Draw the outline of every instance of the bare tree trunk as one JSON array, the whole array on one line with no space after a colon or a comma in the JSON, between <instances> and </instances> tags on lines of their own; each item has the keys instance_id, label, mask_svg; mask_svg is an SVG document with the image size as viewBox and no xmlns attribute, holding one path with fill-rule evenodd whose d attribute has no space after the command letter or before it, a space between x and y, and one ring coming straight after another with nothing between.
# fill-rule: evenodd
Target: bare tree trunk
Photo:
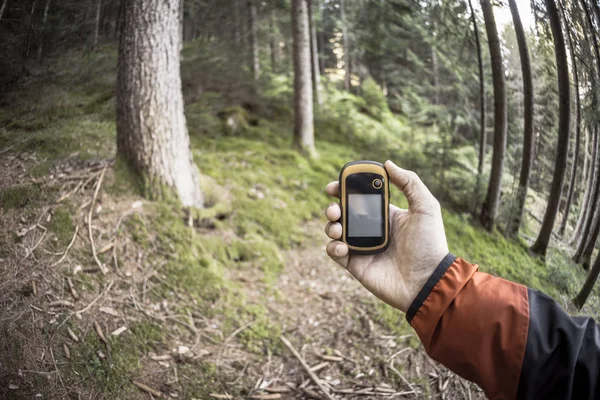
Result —
<instances>
[{"instance_id":1,"label":"bare tree trunk","mask_svg":"<svg viewBox=\"0 0 600 400\"><path fill-rule=\"evenodd\" d=\"M582 225L581 232L575 253L573 259L577 262L581 262L585 247L590 234L592 222L594 215L594 208L597 203L600 191L600 160L596 160L596 167L593 176L593 182L591 195ZM590 11L585 0L581 0L581 4L585 14L589 30L592 40L597 69L597 79L592 78L592 89L600 82L600 49ZM596 88L593 100L594 105L598 106L598 94ZM597 126L594 128L597 130Z\"/></svg>"},{"instance_id":2,"label":"bare tree trunk","mask_svg":"<svg viewBox=\"0 0 600 400\"><path fill-rule=\"evenodd\" d=\"M240 9L239 0L233 0L233 6L234 28L234 39L235 43L239 46L242 42L241 36L242 36L241 32L240 13Z\"/></svg>"},{"instance_id":3,"label":"bare tree trunk","mask_svg":"<svg viewBox=\"0 0 600 400\"><path fill-rule=\"evenodd\" d=\"M51 0L47 0L45 6L43 15L42 24L40 29L38 45L37 54L37 59L39 62L42 58L43 54L43 46L45 39L46 24Z\"/></svg>"},{"instance_id":4,"label":"bare tree trunk","mask_svg":"<svg viewBox=\"0 0 600 400\"><path fill-rule=\"evenodd\" d=\"M259 53L258 41L257 28L257 12L255 2L255 0L247 0L248 12L248 26L249 34L250 56L250 64L252 73L254 80L258 80L260 74Z\"/></svg>"},{"instance_id":5,"label":"bare tree trunk","mask_svg":"<svg viewBox=\"0 0 600 400\"><path fill-rule=\"evenodd\" d=\"M199 173L193 161L185 117L180 75L180 51L179 0L146 0L142 1L121 1L117 90L117 154L124 160L141 176L146 197L162 199L177 196L184 206L203 207L203 199L199 184Z\"/></svg>"},{"instance_id":6,"label":"bare tree trunk","mask_svg":"<svg viewBox=\"0 0 600 400\"><path fill-rule=\"evenodd\" d=\"M185 13L185 0L179 0L179 13L178 17L179 25L179 37L180 35L179 44L180 51L182 50L184 41L184 27L185 17L184 19Z\"/></svg>"},{"instance_id":7,"label":"bare tree trunk","mask_svg":"<svg viewBox=\"0 0 600 400\"><path fill-rule=\"evenodd\" d=\"M580 260L577 260L582 263L583 268L587 270L590 264L593 251L598 237L600 233L600 196L594 208L591 224L590 222L590 234L586 237L585 244L581 253Z\"/></svg>"},{"instance_id":8,"label":"bare tree trunk","mask_svg":"<svg viewBox=\"0 0 600 400\"><path fill-rule=\"evenodd\" d=\"M102 5L102 0L97 0L96 3L95 25L95 26L92 44L92 51L95 51L97 48L99 35Z\"/></svg>"},{"instance_id":9,"label":"bare tree trunk","mask_svg":"<svg viewBox=\"0 0 600 400\"><path fill-rule=\"evenodd\" d=\"M277 25L275 21L275 10L272 8L270 11L270 17L269 19L271 35L270 38L270 47L272 70L275 72L277 72L281 57L281 53L279 45L279 33Z\"/></svg>"},{"instance_id":10,"label":"bare tree trunk","mask_svg":"<svg viewBox=\"0 0 600 400\"><path fill-rule=\"evenodd\" d=\"M481 4L483 12L488 39L488 43L491 59L493 80L494 96L494 144L492 162L492 166L486 199L482 207L481 218L482 225L490 232L494 229L495 221L500 200L502 177L506 147L507 137L507 122L506 89L504 70L500 43L492 7L490 0L481 0Z\"/></svg>"},{"instance_id":11,"label":"bare tree trunk","mask_svg":"<svg viewBox=\"0 0 600 400\"><path fill-rule=\"evenodd\" d=\"M312 76L312 80L315 103L322 106L321 85L321 81L319 65L319 59L316 28L314 21L313 10L313 0L308 0L309 14L310 31L311 39L311 54Z\"/></svg>"},{"instance_id":12,"label":"bare tree trunk","mask_svg":"<svg viewBox=\"0 0 600 400\"><path fill-rule=\"evenodd\" d=\"M596 259L592 268L588 274L584 283L581 289L574 299L572 300L574 305L580 310L583 306L591 293L594 286L600 274L600 255Z\"/></svg>"},{"instance_id":13,"label":"bare tree trunk","mask_svg":"<svg viewBox=\"0 0 600 400\"><path fill-rule=\"evenodd\" d=\"M507 230L507 236L512 237L517 236L524 212L525 205L533 156L533 122L534 102L533 85L530 58L525 34L519 13L517 5L515 0L509 0L509 4L512 16L519 49L521 64L523 84L524 120L523 153L516 202L515 206L516 210L513 218L509 219Z\"/></svg>"},{"instance_id":14,"label":"bare tree trunk","mask_svg":"<svg viewBox=\"0 0 600 400\"><path fill-rule=\"evenodd\" d=\"M559 231L559 235L563 236L565 231L575 190L577 171L577 166L579 159L579 153L581 130L580 122L581 118L580 96L579 89L579 79L577 63L575 55L575 49L572 37L571 27L566 19L566 13L565 13L561 3L559 3L562 13L568 41L569 45L571 63L573 71L575 104L576 113L575 124L575 145L569 185L565 209Z\"/></svg>"},{"instance_id":15,"label":"bare tree trunk","mask_svg":"<svg viewBox=\"0 0 600 400\"><path fill-rule=\"evenodd\" d=\"M570 117L570 89L568 65L565 42L561 26L561 19L554 0L545 0L549 21L553 36L555 51L558 79L559 113L557 148L554 172L546 210L537 240L532 246L531 251L537 254L545 256L550 240L560 202L561 193L567 166L569 139Z\"/></svg>"},{"instance_id":16,"label":"bare tree trunk","mask_svg":"<svg viewBox=\"0 0 600 400\"><path fill-rule=\"evenodd\" d=\"M477 177L475 195L475 201L473 209L473 213L476 214L480 199L481 187L481 182L486 151L487 143L486 118L486 114L485 81L481 48L480 37L476 16L472 4L472 0L468 0L475 38L477 52L479 79L480 120L479 152L478 159Z\"/></svg>"},{"instance_id":17,"label":"bare tree trunk","mask_svg":"<svg viewBox=\"0 0 600 400\"><path fill-rule=\"evenodd\" d=\"M2 5L0 7L0 20L1 20L5 9L7 4L8 0L4 0L2 3Z\"/></svg>"},{"instance_id":18,"label":"bare tree trunk","mask_svg":"<svg viewBox=\"0 0 600 400\"><path fill-rule=\"evenodd\" d=\"M585 224L589 217L589 212L593 207L591 206L593 194L596 183L597 172L599 160L598 159L598 153L600 142L597 129L595 129L593 134L592 143L592 156L590 162L588 177L584 199L573 235L569 241L570 246L574 243L580 243Z\"/></svg>"},{"instance_id":19,"label":"bare tree trunk","mask_svg":"<svg viewBox=\"0 0 600 400\"><path fill-rule=\"evenodd\" d=\"M345 0L340 0L340 14L342 25L342 35L343 55L344 69L345 73L344 80L344 88L346 91L350 91L351 85L350 47L349 43L347 22L345 12Z\"/></svg>"},{"instance_id":20,"label":"bare tree trunk","mask_svg":"<svg viewBox=\"0 0 600 400\"><path fill-rule=\"evenodd\" d=\"M295 145L310 155L315 155L313 116L313 100L311 72L310 32L309 27L308 0L292 0L292 22L293 44L294 74L294 139Z\"/></svg>"},{"instance_id":21,"label":"bare tree trunk","mask_svg":"<svg viewBox=\"0 0 600 400\"><path fill-rule=\"evenodd\" d=\"M430 50L432 66L432 70L434 91L434 104L439 106L440 102L440 97L439 84L440 86L439 77L439 66L437 52L432 42L430 45ZM434 39L437 31L437 25L433 11L433 4L432 6L432 10L430 14L432 19L432 24L431 22L432 30L431 35Z\"/></svg>"}]
</instances>

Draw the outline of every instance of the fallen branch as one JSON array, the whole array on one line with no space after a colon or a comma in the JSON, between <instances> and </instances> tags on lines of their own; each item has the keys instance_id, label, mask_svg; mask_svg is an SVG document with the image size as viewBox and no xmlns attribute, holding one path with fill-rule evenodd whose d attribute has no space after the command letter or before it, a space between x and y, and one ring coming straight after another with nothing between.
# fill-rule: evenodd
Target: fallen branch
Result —
<instances>
[{"instance_id":1,"label":"fallen branch","mask_svg":"<svg viewBox=\"0 0 600 400\"><path fill-rule=\"evenodd\" d=\"M100 270L104 274L108 273L107 272L103 264L98 258L94 242L92 230L92 218L94 207L95 202L101 186L103 179L105 173L108 166L107 164L102 171L98 180L91 203L90 208L88 215L88 229L89 237L92 249L93 256Z\"/></svg>"},{"instance_id":2,"label":"fallen branch","mask_svg":"<svg viewBox=\"0 0 600 400\"><path fill-rule=\"evenodd\" d=\"M110 281L109 283L101 293L90 303L87 306L80 310L75 312L75 314L81 314L87 311L96 303L110 290L114 283L114 281Z\"/></svg>"},{"instance_id":3,"label":"fallen branch","mask_svg":"<svg viewBox=\"0 0 600 400\"><path fill-rule=\"evenodd\" d=\"M41 243L45 237L47 232L47 229L41 225L40 224L36 224L36 228L37 227L43 230L43 233L39 240L36 242L32 248L28 250L24 258L25 259L27 259L33 252Z\"/></svg>"},{"instance_id":4,"label":"fallen branch","mask_svg":"<svg viewBox=\"0 0 600 400\"><path fill-rule=\"evenodd\" d=\"M132 381L133 384L140 389L145 392L150 394L151 395L156 398L162 398L163 396L161 392L146 385L140 382L134 381Z\"/></svg>"},{"instance_id":5,"label":"fallen branch","mask_svg":"<svg viewBox=\"0 0 600 400\"><path fill-rule=\"evenodd\" d=\"M70 250L74 243L76 239L79 228L78 224L75 229L75 231L71 240L69 244L63 253L60 259L51 265L50 268L54 267L59 264L63 262L66 258L69 250Z\"/></svg>"},{"instance_id":6,"label":"fallen branch","mask_svg":"<svg viewBox=\"0 0 600 400\"><path fill-rule=\"evenodd\" d=\"M310 367L301 355L297 351L293 346L289 340L282 335L280 337L281 340L292 353L299 361L308 374L311 379L319 388L323 393L328 400L334 400L334 398L327 390L313 371L312 371Z\"/></svg>"}]
</instances>

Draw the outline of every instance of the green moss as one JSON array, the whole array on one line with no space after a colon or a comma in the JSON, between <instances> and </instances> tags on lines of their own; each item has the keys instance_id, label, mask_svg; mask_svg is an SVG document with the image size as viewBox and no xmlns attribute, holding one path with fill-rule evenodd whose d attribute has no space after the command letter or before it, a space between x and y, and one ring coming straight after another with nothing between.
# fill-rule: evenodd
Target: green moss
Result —
<instances>
[{"instance_id":1,"label":"green moss","mask_svg":"<svg viewBox=\"0 0 600 400\"><path fill-rule=\"evenodd\" d=\"M57 246L62 248L68 244L72 238L74 230L74 225L72 217L74 211L70 207L63 205L56 207L53 213L49 228L55 237Z\"/></svg>"},{"instance_id":2,"label":"green moss","mask_svg":"<svg viewBox=\"0 0 600 400\"><path fill-rule=\"evenodd\" d=\"M116 161L112 169L112 175L109 176L105 185L106 191L114 196L127 195L141 195L143 192L143 184L140 175L136 173L130 165L121 157L117 157Z\"/></svg>"},{"instance_id":3,"label":"green moss","mask_svg":"<svg viewBox=\"0 0 600 400\"><path fill-rule=\"evenodd\" d=\"M22 208L28 205L32 205L37 204L41 200L42 192L41 186L37 184L32 184L28 183L9 187L0 190L0 206L6 210L18 208Z\"/></svg>"}]
</instances>

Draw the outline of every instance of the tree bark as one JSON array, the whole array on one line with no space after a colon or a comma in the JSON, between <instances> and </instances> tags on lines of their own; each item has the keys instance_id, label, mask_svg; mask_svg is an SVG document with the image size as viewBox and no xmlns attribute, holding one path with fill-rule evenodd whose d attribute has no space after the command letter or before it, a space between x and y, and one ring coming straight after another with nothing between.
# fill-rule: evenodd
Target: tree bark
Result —
<instances>
[{"instance_id":1,"label":"tree bark","mask_svg":"<svg viewBox=\"0 0 600 400\"><path fill-rule=\"evenodd\" d=\"M545 0L550 25L552 32L554 44L558 79L559 113L557 148L554 172L546 210L537 240L532 246L531 251L540 255L545 256L551 237L560 202L561 193L567 165L569 140L570 116L570 89L568 65L565 42L561 26L561 19L554 0Z\"/></svg>"},{"instance_id":2,"label":"tree bark","mask_svg":"<svg viewBox=\"0 0 600 400\"><path fill-rule=\"evenodd\" d=\"M523 217L533 156L533 123L534 101L533 84L530 59L525 32L520 17L517 5L515 0L509 0L509 4L512 16L519 49L522 73L523 85L524 119L523 151L516 202L516 209L513 218L509 219L507 230L507 236L512 237L516 237Z\"/></svg>"},{"instance_id":3,"label":"tree bark","mask_svg":"<svg viewBox=\"0 0 600 400\"><path fill-rule=\"evenodd\" d=\"M321 86L321 81L319 63L319 58L317 40L317 35L313 12L313 0L308 0L308 8L310 28L311 44L311 55L312 77L312 81L314 96L315 101L318 106L322 105Z\"/></svg>"},{"instance_id":4,"label":"tree bark","mask_svg":"<svg viewBox=\"0 0 600 400\"><path fill-rule=\"evenodd\" d=\"M600 273L600 255L596 259L592 268L588 274L584 283L581 289L574 299L572 300L574 305L580 310L583 306L587 300L597 280Z\"/></svg>"},{"instance_id":5,"label":"tree bark","mask_svg":"<svg viewBox=\"0 0 600 400\"><path fill-rule=\"evenodd\" d=\"M0 7L0 20L1 20L5 9L7 4L8 0L4 0L2 3L2 5Z\"/></svg>"},{"instance_id":6,"label":"tree bark","mask_svg":"<svg viewBox=\"0 0 600 400\"><path fill-rule=\"evenodd\" d=\"M242 38L241 29L242 29L240 21L240 9L239 0L233 0L233 9L234 27L233 31L234 39L236 45L241 45L242 41L241 36Z\"/></svg>"},{"instance_id":7,"label":"tree bark","mask_svg":"<svg viewBox=\"0 0 600 400\"><path fill-rule=\"evenodd\" d=\"M347 23L345 12L345 0L340 0L340 14L342 26L342 35L343 55L344 69L345 73L344 78L344 88L346 91L350 91L351 85L350 47L349 43Z\"/></svg>"},{"instance_id":8,"label":"tree bark","mask_svg":"<svg viewBox=\"0 0 600 400\"><path fill-rule=\"evenodd\" d=\"M308 0L292 0L292 21L293 43L294 77L294 141L296 146L310 155L314 155L315 151L314 140L313 111L313 99L311 75L311 63L310 40L308 5Z\"/></svg>"},{"instance_id":9,"label":"tree bark","mask_svg":"<svg viewBox=\"0 0 600 400\"><path fill-rule=\"evenodd\" d=\"M594 208L597 203L600 191L600 160L596 160L596 168L593 175L593 182L591 195L582 224L581 233L579 237L577 248L573 257L576 262L581 262L587 241L590 237L590 233L592 229L592 222L594 215ZM595 94L593 101L594 106L598 106L598 94L594 87L600 80L600 50L597 37L589 8L585 0L581 0L581 4L585 14L588 25L589 32L591 37L596 61L597 73L597 78L592 80L592 87ZM595 130L598 129L596 124ZM597 151L597 156L599 155Z\"/></svg>"},{"instance_id":10,"label":"tree bark","mask_svg":"<svg viewBox=\"0 0 600 400\"><path fill-rule=\"evenodd\" d=\"M561 224L559 228L559 235L563 237L567 224L571 206L574 197L577 173L577 166L579 159L579 152L581 132L581 125L580 127L581 115L578 68L575 53L575 45L573 41L571 27L566 19L566 13L565 13L561 3L559 3L565 24L564 24L569 45L569 51L573 73L574 84L575 108L575 142L573 160L570 175L570 179L565 208Z\"/></svg>"},{"instance_id":11,"label":"tree bark","mask_svg":"<svg viewBox=\"0 0 600 400\"><path fill-rule=\"evenodd\" d=\"M596 185L597 171L599 161L598 158L598 152L600 144L600 141L598 137L598 131L596 128L593 133L592 144L592 154L590 162L588 177L585 194L584 195L584 201L581 208L577 223L572 236L568 243L571 245L576 242L579 245L584 228L584 226L589 216L594 189Z\"/></svg>"},{"instance_id":12,"label":"tree bark","mask_svg":"<svg viewBox=\"0 0 600 400\"><path fill-rule=\"evenodd\" d=\"M43 14L42 24L40 30L38 46L37 53L37 59L39 62L42 58L43 54L43 46L45 38L46 24L51 0L47 0L45 4L45 6Z\"/></svg>"},{"instance_id":13,"label":"tree bark","mask_svg":"<svg viewBox=\"0 0 600 400\"><path fill-rule=\"evenodd\" d=\"M185 11L185 0L179 0L179 13L178 17L179 27L179 33L180 37L179 42L179 46L180 50L182 50L185 37L184 36L184 27L185 17L184 19Z\"/></svg>"},{"instance_id":14,"label":"tree bark","mask_svg":"<svg viewBox=\"0 0 600 400\"><path fill-rule=\"evenodd\" d=\"M479 79L480 120L479 152L478 157L477 177L475 195L475 201L473 209L473 213L476 213L477 206L479 205L481 189L481 180L482 176L487 144L486 115L485 81L479 31L476 16L472 4L472 0L468 0L475 38L477 52Z\"/></svg>"},{"instance_id":15,"label":"tree bark","mask_svg":"<svg viewBox=\"0 0 600 400\"><path fill-rule=\"evenodd\" d=\"M502 181L502 173L504 162L507 138L507 122L506 89L504 70L500 43L492 7L490 0L481 0L481 4L483 12L488 39L488 43L491 59L493 80L494 98L494 142L492 162L492 166L486 199L482 207L481 218L482 225L490 232L494 229L495 221L500 200L501 187Z\"/></svg>"},{"instance_id":16,"label":"tree bark","mask_svg":"<svg viewBox=\"0 0 600 400\"><path fill-rule=\"evenodd\" d=\"M146 197L160 199L177 197L185 207L203 207L203 199L199 184L199 173L193 161L185 117L180 75L180 61L179 0L132 0L121 1L117 89L117 154L141 176Z\"/></svg>"},{"instance_id":17,"label":"tree bark","mask_svg":"<svg viewBox=\"0 0 600 400\"><path fill-rule=\"evenodd\" d=\"M102 0L97 0L96 3L95 25L94 33L92 43L92 51L96 51L98 43L99 34L100 28L101 13L102 7Z\"/></svg>"},{"instance_id":18,"label":"tree bark","mask_svg":"<svg viewBox=\"0 0 600 400\"><path fill-rule=\"evenodd\" d=\"M250 60L249 60L252 73L254 80L258 80L260 74L259 53L258 41L257 26L257 12L255 2L255 0L247 0L248 12L248 26L249 34L250 56Z\"/></svg>"},{"instance_id":19,"label":"tree bark","mask_svg":"<svg viewBox=\"0 0 600 400\"><path fill-rule=\"evenodd\" d=\"M583 268L587 270L590 264L593 251L598 237L600 233L600 196L593 210L592 220L590 224L590 233L584 242L585 242L581 256L578 261L582 263Z\"/></svg>"},{"instance_id":20,"label":"tree bark","mask_svg":"<svg viewBox=\"0 0 600 400\"><path fill-rule=\"evenodd\" d=\"M277 25L275 22L275 10L272 8L270 11L270 16L269 20L270 28L270 49L271 57L272 71L277 72L281 57L281 53L279 43L279 33Z\"/></svg>"}]
</instances>

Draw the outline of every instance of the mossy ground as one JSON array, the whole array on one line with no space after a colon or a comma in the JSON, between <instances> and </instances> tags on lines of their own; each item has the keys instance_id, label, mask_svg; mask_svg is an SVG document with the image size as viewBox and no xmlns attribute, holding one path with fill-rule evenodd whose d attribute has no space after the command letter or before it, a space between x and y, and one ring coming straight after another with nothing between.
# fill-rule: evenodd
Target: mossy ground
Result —
<instances>
[{"instance_id":1,"label":"mossy ground","mask_svg":"<svg viewBox=\"0 0 600 400\"><path fill-rule=\"evenodd\" d=\"M282 348L278 338L282 330L281 322L269 316L265 299L249 301L243 284L230 278L235 271L258 271L270 297L280 295L268 288L286 267L285 251L323 245L313 230L304 229L308 222L321 218L330 200L323 191L326 184L336 178L343 163L357 159L393 160L405 167L415 169L446 204L444 219L451 252L480 265L480 269L549 293L563 301L575 295L586 273L570 261L565 251L552 248L545 262L530 256L525 244L518 240L506 240L499 232L487 233L454 206L471 202L476 154L468 145L450 148L434 134L437 128L417 126L389 112L372 81L360 97L327 87L324 106L316 111L315 126L318 157L305 157L292 148L291 77L266 74L261 79L259 96L250 96L243 84L227 92L223 74L210 75L207 71L221 71L223 60L200 53L202 43L186 46L182 67L187 118L194 158L200 169L207 208L192 212L193 227L189 226L188 212L172 201L150 202L143 213L135 213L124 221L121 229L146 256L147 265L160 265L160 273L169 285L158 284L149 297L152 302L172 297L173 288L188 294L207 317L221 316L225 333L239 328L244 320L254 322L236 338L251 352L258 355L276 353ZM13 146L11 153L36 152L39 162L30 165L29 174L35 178L47 176L55 162L66 159L82 161L115 157L114 90L115 48L109 47L97 53L85 55L76 70L68 65L69 55L53 61L55 76L41 88L35 81L14 96L15 102L0 112L0 145ZM130 381L140 370L139 355L166 344L168 337L152 323L146 322L131 327L130 334L111 342L112 363L101 362L96 355L100 344L95 338L79 348L73 362L85 373L85 382L108 396L124 398L135 390ZM0 205L5 211L39 207L57 193L39 183L23 183L0 189ZM183 365L180 372L189 378L184 394L201 398L220 387L213 364L200 361ZM139 181L121 160L117 160L105 185L106 195L117 200L124 196L137 197L143 192ZM55 251L65 247L73 233L72 205L54 207L50 230L55 240ZM374 321L401 335L412 331L400 313L376 301L366 305ZM73 249L75 260L91 260L89 249ZM597 291L583 311L596 315L598 302ZM392 201L402 207L408 206L399 191L393 190ZM246 81L242 71L234 71L228 80ZM182 302L174 310L187 315L191 306ZM438 164L442 154L450 163L446 166ZM417 347L417 339L410 339L410 346Z\"/></svg>"}]
</instances>

